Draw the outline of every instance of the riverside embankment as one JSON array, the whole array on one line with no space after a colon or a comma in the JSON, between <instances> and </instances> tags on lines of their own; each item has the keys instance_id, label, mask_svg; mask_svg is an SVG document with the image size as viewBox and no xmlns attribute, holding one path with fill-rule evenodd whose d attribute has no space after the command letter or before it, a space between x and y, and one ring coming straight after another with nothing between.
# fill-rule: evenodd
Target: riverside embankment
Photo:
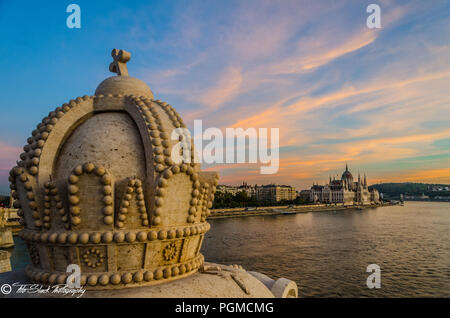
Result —
<instances>
[{"instance_id":1,"label":"riverside embankment","mask_svg":"<svg viewBox=\"0 0 450 318\"><path fill-rule=\"evenodd\" d=\"M276 206L252 208L239 208L217 209L212 209L211 214L208 219L224 218L235 217L243 217L267 215L273 215L292 214L313 212L332 211L336 211L352 209L362 209L389 206L394 205L389 203L383 204L361 205L346 206L340 205L330 205L322 204L312 205Z\"/></svg>"}]
</instances>

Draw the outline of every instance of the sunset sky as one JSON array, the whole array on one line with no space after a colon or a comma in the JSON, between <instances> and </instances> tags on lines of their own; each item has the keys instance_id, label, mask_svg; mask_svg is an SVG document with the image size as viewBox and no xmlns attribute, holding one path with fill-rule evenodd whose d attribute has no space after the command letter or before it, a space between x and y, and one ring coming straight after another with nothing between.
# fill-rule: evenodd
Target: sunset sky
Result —
<instances>
[{"instance_id":1,"label":"sunset sky","mask_svg":"<svg viewBox=\"0 0 450 318\"><path fill-rule=\"evenodd\" d=\"M18 159L27 138L48 112L75 97L93 94L98 84L111 74L108 70L111 48L122 48L133 53L128 68L130 74L147 82L156 98L166 101L175 107L191 129L194 119L202 119L204 127L280 128L280 169L276 175L261 175L255 164L221 165L205 168L219 171L223 184L256 183L290 184L302 189L310 187L313 182L325 183L330 175L341 174L347 162L354 176L365 171L369 184L381 182L404 182L450 183L450 1L392 1L388 0L354 1L277 1L273 0L221 1L50 1L26 2L0 0L0 67L2 76L0 107L0 195L8 192L8 172ZM366 8L372 2L381 6L382 29L368 29ZM68 29L66 7L71 2L81 6L81 29Z\"/></svg>"}]
</instances>

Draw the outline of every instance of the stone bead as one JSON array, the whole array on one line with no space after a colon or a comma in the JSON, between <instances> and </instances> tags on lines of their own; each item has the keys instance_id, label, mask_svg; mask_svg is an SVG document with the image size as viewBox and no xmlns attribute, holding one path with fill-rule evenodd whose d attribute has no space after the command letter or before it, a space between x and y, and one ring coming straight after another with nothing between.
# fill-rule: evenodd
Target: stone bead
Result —
<instances>
[{"instance_id":1,"label":"stone bead","mask_svg":"<svg viewBox=\"0 0 450 318\"><path fill-rule=\"evenodd\" d=\"M102 179L102 183L105 185L110 185L112 180L110 176L106 174L104 175L103 175Z\"/></svg>"},{"instance_id":2,"label":"stone bead","mask_svg":"<svg viewBox=\"0 0 450 318\"><path fill-rule=\"evenodd\" d=\"M168 278L171 277L172 272L170 268L165 268L163 272L163 276L164 278Z\"/></svg>"},{"instance_id":3,"label":"stone bead","mask_svg":"<svg viewBox=\"0 0 450 318\"><path fill-rule=\"evenodd\" d=\"M66 243L67 237L67 233L60 233L58 236L58 243L62 244Z\"/></svg>"},{"instance_id":4,"label":"stone bead","mask_svg":"<svg viewBox=\"0 0 450 318\"><path fill-rule=\"evenodd\" d=\"M86 163L83 167L84 171L88 173L90 173L95 169L95 165L92 163Z\"/></svg>"},{"instance_id":5,"label":"stone bead","mask_svg":"<svg viewBox=\"0 0 450 318\"><path fill-rule=\"evenodd\" d=\"M128 232L126 235L126 240L131 243L132 241L133 243L136 239L136 234L133 232Z\"/></svg>"},{"instance_id":6,"label":"stone bead","mask_svg":"<svg viewBox=\"0 0 450 318\"><path fill-rule=\"evenodd\" d=\"M138 272L134 273L133 277L133 281L136 282L141 282L143 280L144 276L145 275L141 272Z\"/></svg>"},{"instance_id":7,"label":"stone bead","mask_svg":"<svg viewBox=\"0 0 450 318\"><path fill-rule=\"evenodd\" d=\"M103 201L105 205L112 205L113 201L113 200L112 196L108 195L106 196L104 196Z\"/></svg>"},{"instance_id":8,"label":"stone bead","mask_svg":"<svg viewBox=\"0 0 450 318\"><path fill-rule=\"evenodd\" d=\"M103 214L106 215L112 215L114 211L113 207L109 205L109 206L104 207L102 210Z\"/></svg>"},{"instance_id":9,"label":"stone bead","mask_svg":"<svg viewBox=\"0 0 450 318\"><path fill-rule=\"evenodd\" d=\"M101 234L99 233L91 233L90 237L90 241L95 244L100 243L101 239Z\"/></svg>"},{"instance_id":10,"label":"stone bead","mask_svg":"<svg viewBox=\"0 0 450 318\"><path fill-rule=\"evenodd\" d=\"M163 278L163 271L160 269L158 269L154 271L154 279L158 280L162 278Z\"/></svg>"},{"instance_id":11,"label":"stone bead","mask_svg":"<svg viewBox=\"0 0 450 318\"><path fill-rule=\"evenodd\" d=\"M46 243L49 237L49 233L42 233L40 239L41 242Z\"/></svg>"},{"instance_id":12,"label":"stone bead","mask_svg":"<svg viewBox=\"0 0 450 318\"><path fill-rule=\"evenodd\" d=\"M176 230L172 229L170 230L169 230L167 234L168 238L172 239L176 237Z\"/></svg>"},{"instance_id":13,"label":"stone bead","mask_svg":"<svg viewBox=\"0 0 450 318\"><path fill-rule=\"evenodd\" d=\"M119 284L121 281L121 276L118 274L113 274L110 278L110 282L115 285Z\"/></svg>"},{"instance_id":14,"label":"stone bead","mask_svg":"<svg viewBox=\"0 0 450 318\"><path fill-rule=\"evenodd\" d=\"M145 232L139 232L137 235L137 240L143 242L141 241L145 241L147 238L147 233Z\"/></svg>"},{"instance_id":15,"label":"stone bead","mask_svg":"<svg viewBox=\"0 0 450 318\"><path fill-rule=\"evenodd\" d=\"M155 205L158 206L158 207L163 205L164 201L161 197L158 197L155 202Z\"/></svg>"},{"instance_id":16,"label":"stone bead","mask_svg":"<svg viewBox=\"0 0 450 318\"><path fill-rule=\"evenodd\" d=\"M71 233L68 237L68 242L72 244L76 244L76 243L78 239L78 234L76 233Z\"/></svg>"},{"instance_id":17,"label":"stone bead","mask_svg":"<svg viewBox=\"0 0 450 318\"><path fill-rule=\"evenodd\" d=\"M180 271L178 267L173 267L172 270L172 276L178 276L180 273Z\"/></svg>"},{"instance_id":18,"label":"stone bead","mask_svg":"<svg viewBox=\"0 0 450 318\"><path fill-rule=\"evenodd\" d=\"M69 181L71 184L75 184L78 183L79 179L76 175L72 174L69 177Z\"/></svg>"},{"instance_id":19,"label":"stone bead","mask_svg":"<svg viewBox=\"0 0 450 318\"><path fill-rule=\"evenodd\" d=\"M36 166L32 166L29 170L29 173L32 175L36 175L38 172L38 168Z\"/></svg>"},{"instance_id":20,"label":"stone bead","mask_svg":"<svg viewBox=\"0 0 450 318\"><path fill-rule=\"evenodd\" d=\"M109 276L106 274L104 274L100 276L98 280L99 283L104 286L108 284L110 280Z\"/></svg>"},{"instance_id":21,"label":"stone bead","mask_svg":"<svg viewBox=\"0 0 450 318\"><path fill-rule=\"evenodd\" d=\"M115 242L120 243L124 241L125 239L125 234L123 232L119 232L114 234L114 238Z\"/></svg>"},{"instance_id":22,"label":"stone bead","mask_svg":"<svg viewBox=\"0 0 450 318\"><path fill-rule=\"evenodd\" d=\"M89 234L87 233L83 233L79 236L78 241L79 239L79 243L85 244L89 242Z\"/></svg>"},{"instance_id":23,"label":"stone bead","mask_svg":"<svg viewBox=\"0 0 450 318\"><path fill-rule=\"evenodd\" d=\"M89 275L87 283L91 286L93 286L97 285L98 280L98 276L96 275Z\"/></svg>"},{"instance_id":24,"label":"stone bead","mask_svg":"<svg viewBox=\"0 0 450 318\"><path fill-rule=\"evenodd\" d=\"M158 237L158 233L155 231L150 231L149 233L148 231L147 238L148 236L148 240L152 241L157 239Z\"/></svg>"},{"instance_id":25,"label":"stone bead","mask_svg":"<svg viewBox=\"0 0 450 318\"><path fill-rule=\"evenodd\" d=\"M48 279L49 284L52 285L56 283L57 278L57 274L54 273L50 275Z\"/></svg>"},{"instance_id":26,"label":"stone bead","mask_svg":"<svg viewBox=\"0 0 450 318\"><path fill-rule=\"evenodd\" d=\"M169 166L173 165L174 162L173 161L170 157L166 157L164 161L166 165L167 164Z\"/></svg>"},{"instance_id":27,"label":"stone bead","mask_svg":"<svg viewBox=\"0 0 450 318\"><path fill-rule=\"evenodd\" d=\"M80 201L79 197L74 195L70 195L72 196L69 196L69 202L73 205L77 205Z\"/></svg>"},{"instance_id":28,"label":"stone bead","mask_svg":"<svg viewBox=\"0 0 450 318\"><path fill-rule=\"evenodd\" d=\"M168 183L166 179L165 179L162 178L158 180L158 186L161 187L167 187Z\"/></svg>"},{"instance_id":29,"label":"stone bead","mask_svg":"<svg viewBox=\"0 0 450 318\"><path fill-rule=\"evenodd\" d=\"M165 172L164 170L163 176L165 179L169 179L173 174L171 170L166 170Z\"/></svg>"},{"instance_id":30,"label":"stone bead","mask_svg":"<svg viewBox=\"0 0 450 318\"><path fill-rule=\"evenodd\" d=\"M146 271L144 274L144 280L148 282L149 281L153 280L153 277L154 275L152 271Z\"/></svg>"},{"instance_id":31,"label":"stone bead","mask_svg":"<svg viewBox=\"0 0 450 318\"><path fill-rule=\"evenodd\" d=\"M103 219L103 220L106 225L109 225L113 224L113 219L114 221L113 217L108 215L109 216L105 216Z\"/></svg>"},{"instance_id":32,"label":"stone bead","mask_svg":"<svg viewBox=\"0 0 450 318\"><path fill-rule=\"evenodd\" d=\"M106 232L102 234L102 242L107 243L108 243L112 242L113 238L113 233L111 232Z\"/></svg>"},{"instance_id":33,"label":"stone bead","mask_svg":"<svg viewBox=\"0 0 450 318\"><path fill-rule=\"evenodd\" d=\"M190 207L189 212L189 214L194 215L195 215L196 211L196 208L194 207Z\"/></svg>"},{"instance_id":34,"label":"stone bead","mask_svg":"<svg viewBox=\"0 0 450 318\"><path fill-rule=\"evenodd\" d=\"M80 208L77 206L71 206L70 209L71 214L74 215L79 215L80 213Z\"/></svg>"},{"instance_id":35,"label":"stone bead","mask_svg":"<svg viewBox=\"0 0 450 318\"><path fill-rule=\"evenodd\" d=\"M86 285L87 281L87 276L83 274L82 274L80 278L80 282L81 286L82 286Z\"/></svg>"},{"instance_id":36,"label":"stone bead","mask_svg":"<svg viewBox=\"0 0 450 318\"><path fill-rule=\"evenodd\" d=\"M180 171L180 170L179 166L173 166L172 168L172 172L175 174L179 173Z\"/></svg>"},{"instance_id":37,"label":"stone bead","mask_svg":"<svg viewBox=\"0 0 450 318\"><path fill-rule=\"evenodd\" d=\"M68 188L68 190L70 194L74 194L78 193L79 189L76 185L70 185Z\"/></svg>"},{"instance_id":38,"label":"stone bead","mask_svg":"<svg viewBox=\"0 0 450 318\"><path fill-rule=\"evenodd\" d=\"M81 165L77 166L74 170L74 174L78 176L82 175L83 171L83 169Z\"/></svg>"},{"instance_id":39,"label":"stone bead","mask_svg":"<svg viewBox=\"0 0 450 318\"><path fill-rule=\"evenodd\" d=\"M154 213L156 216L160 216L162 213L162 208L158 207L159 208L156 208Z\"/></svg>"},{"instance_id":40,"label":"stone bead","mask_svg":"<svg viewBox=\"0 0 450 318\"><path fill-rule=\"evenodd\" d=\"M62 274L58 275L56 282L59 284L64 284L66 283L67 275L65 274Z\"/></svg>"},{"instance_id":41,"label":"stone bead","mask_svg":"<svg viewBox=\"0 0 450 318\"><path fill-rule=\"evenodd\" d=\"M108 185L106 186L104 186L103 189L103 194L106 195L111 195L112 193L112 187Z\"/></svg>"},{"instance_id":42,"label":"stone bead","mask_svg":"<svg viewBox=\"0 0 450 318\"><path fill-rule=\"evenodd\" d=\"M133 277L132 277L131 273L124 273L121 278L121 279L124 284L128 284L128 283L132 282Z\"/></svg>"},{"instance_id":43,"label":"stone bead","mask_svg":"<svg viewBox=\"0 0 450 318\"><path fill-rule=\"evenodd\" d=\"M53 233L49 235L48 241L51 243L55 243L57 239L58 235L58 233Z\"/></svg>"},{"instance_id":44,"label":"stone bead","mask_svg":"<svg viewBox=\"0 0 450 318\"><path fill-rule=\"evenodd\" d=\"M166 239L168 234L166 230L160 230L158 234L158 238L161 240L162 240Z\"/></svg>"},{"instance_id":45,"label":"stone bead","mask_svg":"<svg viewBox=\"0 0 450 318\"><path fill-rule=\"evenodd\" d=\"M103 176L106 172L105 168L101 167L97 167L95 170L96 175L101 176Z\"/></svg>"},{"instance_id":46,"label":"stone bead","mask_svg":"<svg viewBox=\"0 0 450 318\"><path fill-rule=\"evenodd\" d=\"M132 187L127 187L126 192L129 193L129 194L134 192L134 188Z\"/></svg>"}]
</instances>

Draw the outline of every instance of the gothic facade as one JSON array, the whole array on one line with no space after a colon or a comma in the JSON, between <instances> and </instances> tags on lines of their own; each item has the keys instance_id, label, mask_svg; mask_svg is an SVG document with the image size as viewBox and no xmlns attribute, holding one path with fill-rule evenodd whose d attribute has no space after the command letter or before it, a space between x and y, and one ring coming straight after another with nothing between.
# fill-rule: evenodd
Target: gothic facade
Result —
<instances>
[{"instance_id":1,"label":"gothic facade","mask_svg":"<svg viewBox=\"0 0 450 318\"><path fill-rule=\"evenodd\" d=\"M321 203L340 203L347 205L361 204L362 205L375 203L379 203L379 194L377 190L369 190L365 173L363 181L358 173L358 180L354 182L353 177L346 164L346 168L340 180L335 178L329 179L329 183L325 185L319 185L317 184L312 186L310 192L310 201Z\"/></svg>"}]
</instances>

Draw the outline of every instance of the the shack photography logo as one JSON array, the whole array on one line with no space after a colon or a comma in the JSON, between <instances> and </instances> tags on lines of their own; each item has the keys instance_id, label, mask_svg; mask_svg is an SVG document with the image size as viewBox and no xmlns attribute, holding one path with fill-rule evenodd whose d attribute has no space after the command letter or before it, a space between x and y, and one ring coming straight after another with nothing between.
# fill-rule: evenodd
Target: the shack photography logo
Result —
<instances>
[{"instance_id":1,"label":"the shack photography logo","mask_svg":"<svg viewBox=\"0 0 450 318\"><path fill-rule=\"evenodd\" d=\"M75 264L70 264L67 268L67 273L70 274L67 278L65 284L47 285L32 283L25 283L15 282L11 284L4 284L0 286L0 291L2 295L18 294L23 295L28 294L33 295L58 294L58 295L74 297L79 298L83 296L86 291L80 284L81 280L81 271L79 265Z\"/></svg>"}]
</instances>

